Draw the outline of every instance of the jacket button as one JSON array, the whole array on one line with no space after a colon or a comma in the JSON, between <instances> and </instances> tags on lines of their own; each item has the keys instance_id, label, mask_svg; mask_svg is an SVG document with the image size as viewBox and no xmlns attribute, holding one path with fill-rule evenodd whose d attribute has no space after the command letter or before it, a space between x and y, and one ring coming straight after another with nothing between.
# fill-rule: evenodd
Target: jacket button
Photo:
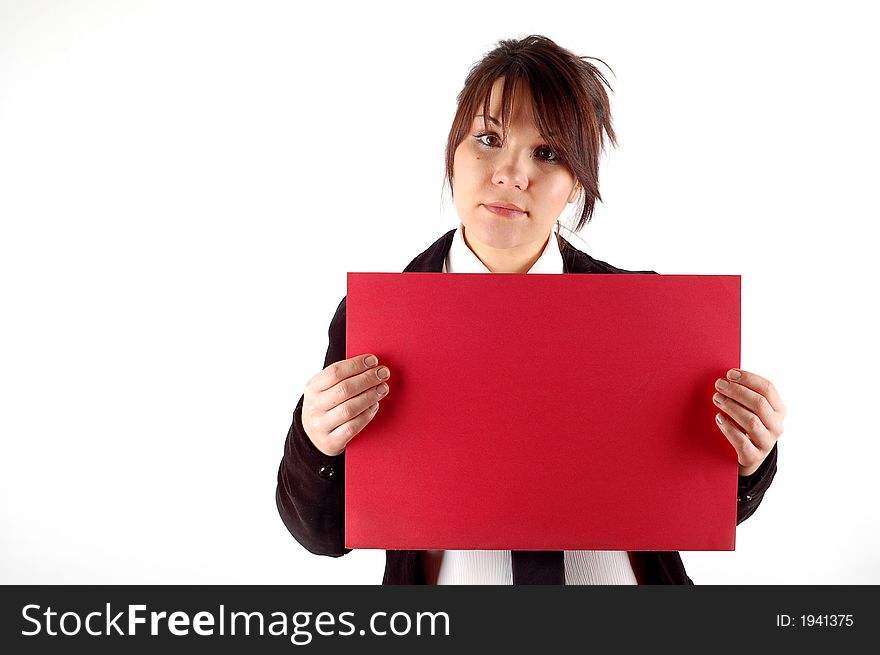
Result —
<instances>
[{"instance_id":1,"label":"jacket button","mask_svg":"<svg viewBox=\"0 0 880 655\"><path fill-rule=\"evenodd\" d=\"M319 471L319 475L325 478L332 478L335 473L333 466L323 466Z\"/></svg>"}]
</instances>

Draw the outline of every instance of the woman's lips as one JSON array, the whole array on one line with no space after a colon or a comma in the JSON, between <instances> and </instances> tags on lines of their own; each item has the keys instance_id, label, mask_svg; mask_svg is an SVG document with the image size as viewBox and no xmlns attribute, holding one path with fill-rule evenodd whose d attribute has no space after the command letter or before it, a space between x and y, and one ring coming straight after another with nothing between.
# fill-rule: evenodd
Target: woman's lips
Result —
<instances>
[{"instance_id":1,"label":"woman's lips","mask_svg":"<svg viewBox=\"0 0 880 655\"><path fill-rule=\"evenodd\" d=\"M515 218L524 216L527 212L514 210L494 205L490 205L484 204L483 206L489 211L495 214L511 218Z\"/></svg>"}]
</instances>

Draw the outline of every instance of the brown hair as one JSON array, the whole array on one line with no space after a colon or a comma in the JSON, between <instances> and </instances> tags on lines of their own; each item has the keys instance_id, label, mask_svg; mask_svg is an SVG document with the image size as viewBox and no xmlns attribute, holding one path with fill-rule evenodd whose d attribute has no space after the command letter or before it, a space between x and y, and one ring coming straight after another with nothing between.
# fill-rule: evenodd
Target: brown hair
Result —
<instances>
[{"instance_id":1,"label":"brown hair","mask_svg":"<svg viewBox=\"0 0 880 655\"><path fill-rule=\"evenodd\" d=\"M613 91L603 74L586 59L607 63L592 57L579 57L543 36L531 35L518 40L503 40L472 67L457 98L457 109L448 137L445 156L446 170L445 181L452 190L454 152L469 132L477 110L481 105L485 125L493 84L499 78L504 77L501 121L503 136L507 134L512 93L524 82L531 92L534 113L538 129L578 181L583 190L579 195L580 216L574 231L578 231L590 220L597 200L601 201L598 185L598 161L606 139L616 146L616 138L612 127L608 91Z\"/></svg>"}]
</instances>

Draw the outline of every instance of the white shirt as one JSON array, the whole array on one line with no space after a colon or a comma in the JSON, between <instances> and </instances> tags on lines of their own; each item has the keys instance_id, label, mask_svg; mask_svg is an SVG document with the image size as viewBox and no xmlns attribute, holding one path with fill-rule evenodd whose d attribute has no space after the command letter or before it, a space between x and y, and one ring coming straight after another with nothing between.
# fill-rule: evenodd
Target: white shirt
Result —
<instances>
[{"instance_id":1,"label":"white shirt","mask_svg":"<svg viewBox=\"0 0 880 655\"><path fill-rule=\"evenodd\" d=\"M459 273L491 273L488 269L470 249L464 241L462 225L454 233L452 244L445 260L442 272ZM538 274L564 273L563 260L556 241L555 233L552 233L541 255L528 272Z\"/></svg>"},{"instance_id":2,"label":"white shirt","mask_svg":"<svg viewBox=\"0 0 880 655\"><path fill-rule=\"evenodd\" d=\"M442 551L432 550L425 553L426 576L430 582L436 574L436 584L465 584L512 585L512 560L510 550L450 550ZM623 551L564 551L565 585L608 584L638 584L627 553ZM463 238L463 227L456 230L442 272L461 273L486 273L490 272L469 248ZM551 233L543 252L527 273L564 273L564 268L555 233Z\"/></svg>"}]
</instances>

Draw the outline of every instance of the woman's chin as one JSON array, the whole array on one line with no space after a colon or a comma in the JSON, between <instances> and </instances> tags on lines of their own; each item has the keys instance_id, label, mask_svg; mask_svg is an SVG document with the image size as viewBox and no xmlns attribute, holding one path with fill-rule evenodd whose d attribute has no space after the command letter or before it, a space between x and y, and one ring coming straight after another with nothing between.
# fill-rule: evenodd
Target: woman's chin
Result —
<instances>
[{"instance_id":1,"label":"woman's chin","mask_svg":"<svg viewBox=\"0 0 880 655\"><path fill-rule=\"evenodd\" d=\"M467 241L476 241L480 245L493 249L504 250L514 248L523 244L523 236L522 231L511 225L486 225L481 222L477 224L465 225L465 237Z\"/></svg>"}]
</instances>

